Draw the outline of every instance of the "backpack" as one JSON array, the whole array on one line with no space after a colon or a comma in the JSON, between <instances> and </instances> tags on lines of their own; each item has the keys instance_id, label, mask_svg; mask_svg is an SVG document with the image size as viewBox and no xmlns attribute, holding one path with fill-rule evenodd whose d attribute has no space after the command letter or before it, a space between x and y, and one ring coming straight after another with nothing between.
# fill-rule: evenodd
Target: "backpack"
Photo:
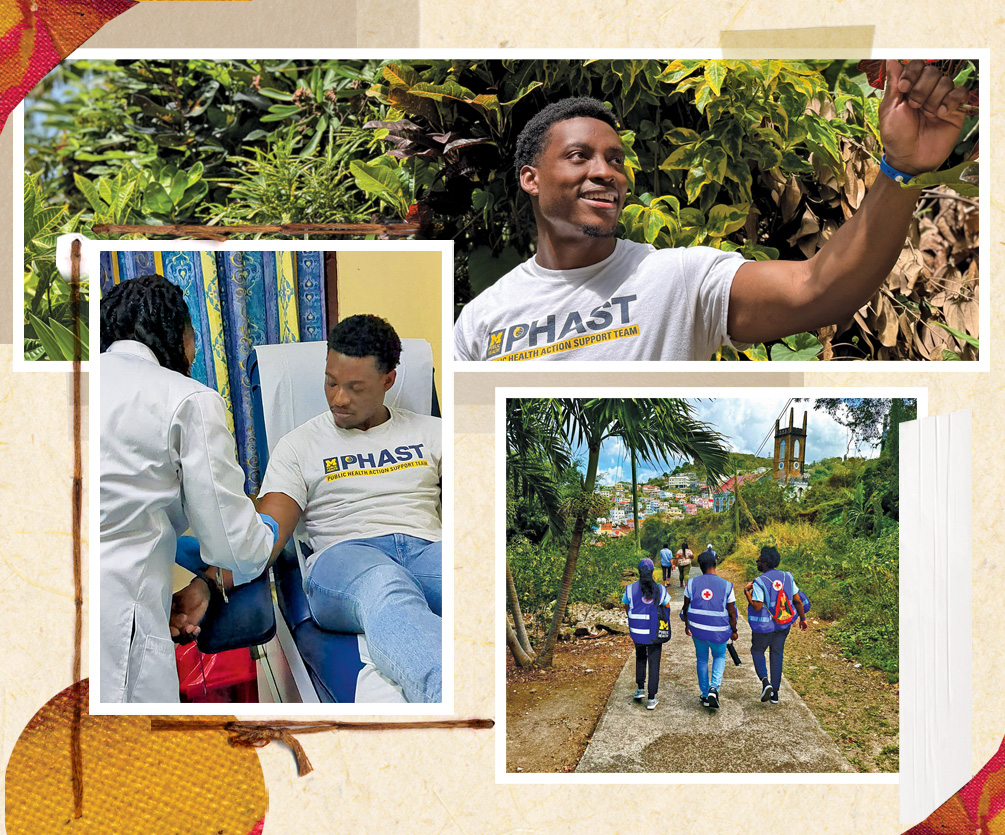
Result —
<instances>
[{"instance_id":1,"label":"backpack","mask_svg":"<svg viewBox=\"0 0 1005 835\"><path fill-rule=\"evenodd\" d=\"M796 612L784 589L778 591L774 610L771 614L772 618L777 625L785 627L789 626L796 617Z\"/></svg>"},{"instance_id":2,"label":"backpack","mask_svg":"<svg viewBox=\"0 0 1005 835\"><path fill-rule=\"evenodd\" d=\"M668 603L664 605L657 604L658 622L658 626L656 636L652 643L655 644L663 644L670 640L671 634L669 608L669 594L667 597Z\"/></svg>"}]
</instances>

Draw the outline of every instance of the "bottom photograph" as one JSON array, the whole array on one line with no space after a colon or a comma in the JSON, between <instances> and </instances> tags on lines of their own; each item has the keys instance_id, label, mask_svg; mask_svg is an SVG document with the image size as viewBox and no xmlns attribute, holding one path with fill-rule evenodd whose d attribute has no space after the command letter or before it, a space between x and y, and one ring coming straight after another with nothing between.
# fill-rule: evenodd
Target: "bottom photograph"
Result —
<instances>
[{"instance_id":1,"label":"bottom photograph","mask_svg":"<svg viewBox=\"0 0 1005 835\"><path fill-rule=\"evenodd\" d=\"M864 773L897 775L899 765L899 427L925 413L924 390L891 390L888 396L829 396L833 390L719 389L679 398L600 396L544 399L505 395L504 453L505 513L498 513L505 535L505 680L505 773L510 774Z\"/></svg>"}]
</instances>

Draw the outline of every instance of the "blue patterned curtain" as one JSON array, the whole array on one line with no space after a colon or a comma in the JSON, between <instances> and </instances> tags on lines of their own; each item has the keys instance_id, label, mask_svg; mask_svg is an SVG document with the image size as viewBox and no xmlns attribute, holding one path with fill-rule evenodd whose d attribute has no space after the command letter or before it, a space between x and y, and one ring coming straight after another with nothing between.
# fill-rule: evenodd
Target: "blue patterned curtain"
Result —
<instances>
[{"instance_id":1,"label":"blue patterned curtain","mask_svg":"<svg viewBox=\"0 0 1005 835\"><path fill-rule=\"evenodd\" d=\"M102 293L121 281L156 272L182 288L190 312L196 336L196 356L192 369L192 377L215 389L224 397L237 443L239 461L245 473L247 493L256 493L261 483L251 408L249 360L253 346L301 341L319 341L327 338L324 310L323 253L315 251L276 252L153 251L102 252L100 265Z\"/></svg>"}]
</instances>

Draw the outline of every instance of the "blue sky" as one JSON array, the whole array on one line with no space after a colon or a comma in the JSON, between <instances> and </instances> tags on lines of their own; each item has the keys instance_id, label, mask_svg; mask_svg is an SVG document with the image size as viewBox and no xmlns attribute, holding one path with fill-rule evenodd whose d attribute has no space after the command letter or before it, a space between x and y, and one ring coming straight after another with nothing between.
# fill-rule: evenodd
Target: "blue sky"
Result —
<instances>
[{"instance_id":1,"label":"blue sky","mask_svg":"<svg viewBox=\"0 0 1005 835\"><path fill-rule=\"evenodd\" d=\"M777 396L756 397L704 399L700 401L690 399L698 418L718 430L725 438L734 451L753 454L770 433L760 452L761 456L770 458L773 453L773 424L787 404L788 398ZM823 412L812 410L812 402L805 401L790 404L789 408L795 407L795 425L801 427L803 413L808 412L806 452L807 464L826 458L844 456L849 439L849 432ZM631 478L631 463L629 455L620 439L610 439L602 446L597 477L597 484L610 484ZM661 466L638 462L638 477L639 483L672 470L680 461L675 460ZM851 456L870 458L878 456L879 448L865 446L849 450ZM782 422L787 426L789 410L785 409ZM585 453L580 459L585 466Z\"/></svg>"}]
</instances>

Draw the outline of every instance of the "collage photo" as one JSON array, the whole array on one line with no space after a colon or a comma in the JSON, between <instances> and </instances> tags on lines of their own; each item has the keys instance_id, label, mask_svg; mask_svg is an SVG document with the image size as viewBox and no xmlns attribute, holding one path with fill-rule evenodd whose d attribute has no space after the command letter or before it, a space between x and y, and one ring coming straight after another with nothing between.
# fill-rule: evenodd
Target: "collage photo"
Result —
<instances>
[{"instance_id":1,"label":"collage photo","mask_svg":"<svg viewBox=\"0 0 1005 835\"><path fill-rule=\"evenodd\" d=\"M297 32L275 0L81 0L72 20L44 2L20 10L8 27L24 63L4 102L14 277L9 359L0 365L11 539L3 568L14 629L0 658L6 832L239 835L383 830L480 835L610 833L661 824L702 835L789 823L829 834L1005 833L1005 670L998 660L1001 388L990 339L1000 312L980 279L1000 256L979 221L1001 216L978 152L994 109L991 48L897 48L897 40L818 48L770 29L726 49L713 32L654 46L635 29L595 48L562 48L461 16L452 35L443 10L419 0L393 11L372 0L350 3L345 31ZM200 6L213 26L179 22Z\"/></svg>"}]
</instances>

